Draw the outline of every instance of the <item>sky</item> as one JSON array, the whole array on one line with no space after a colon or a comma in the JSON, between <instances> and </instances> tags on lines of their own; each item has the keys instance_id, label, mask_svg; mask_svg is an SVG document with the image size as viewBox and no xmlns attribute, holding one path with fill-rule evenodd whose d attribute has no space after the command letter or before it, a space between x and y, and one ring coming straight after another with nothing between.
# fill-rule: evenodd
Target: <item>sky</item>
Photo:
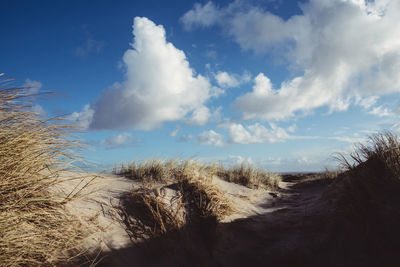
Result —
<instances>
[{"instance_id":1,"label":"sky","mask_svg":"<svg viewBox=\"0 0 400 267\"><path fill-rule=\"evenodd\" d=\"M35 92L54 92L38 98L33 108L37 112L47 116L65 116L70 123L82 129L78 135L88 145L82 154L88 163L99 168L108 168L114 164L156 158L166 159L179 158L227 164L249 163L275 172L318 171L337 166L336 153L350 153L354 148L354 143L364 142L369 135L387 130L399 133L400 51L400 1L396 0L280 0L166 1L158 0L136 1L86 1L4 0L0 22L3 26L0 44L0 71L7 77L16 79L13 84L32 87Z\"/></svg>"}]
</instances>

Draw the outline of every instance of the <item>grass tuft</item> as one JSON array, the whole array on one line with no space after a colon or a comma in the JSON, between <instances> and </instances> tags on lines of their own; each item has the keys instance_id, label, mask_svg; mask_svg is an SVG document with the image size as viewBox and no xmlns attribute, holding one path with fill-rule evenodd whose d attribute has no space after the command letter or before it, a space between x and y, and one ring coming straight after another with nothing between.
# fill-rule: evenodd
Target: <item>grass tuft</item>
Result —
<instances>
[{"instance_id":1,"label":"grass tuft","mask_svg":"<svg viewBox=\"0 0 400 267\"><path fill-rule=\"evenodd\" d=\"M339 154L337 158L340 160L341 164L345 169L349 170L353 170L357 167L366 162L374 160L377 160L384 164L387 169L391 170L396 178L400 180L400 141L399 137L391 132L387 131L382 133L376 134L369 137L367 144L360 143L356 145L354 152L350 154L350 159L347 159L343 154Z\"/></svg>"},{"instance_id":2,"label":"grass tuft","mask_svg":"<svg viewBox=\"0 0 400 267\"><path fill-rule=\"evenodd\" d=\"M71 217L63 208L68 199L57 196L51 193L51 189L58 181L59 173L75 158L70 151L77 143L68 139L68 133L72 128L56 123L59 119L45 120L32 111L28 100L29 94L29 88L2 88L0 80L0 262L2 266L51 266L72 261L74 256L80 252L80 243L86 235L85 231L81 229L79 222Z\"/></svg>"},{"instance_id":3,"label":"grass tuft","mask_svg":"<svg viewBox=\"0 0 400 267\"><path fill-rule=\"evenodd\" d=\"M133 241L140 239L152 238L160 236L172 231L181 229L185 226L203 221L212 219L216 222L229 214L233 210L232 205L219 189L211 183L215 169L210 166L201 165L193 161L187 161L179 162L175 160L166 162L154 161L128 165L130 169L120 167L122 171L116 173L128 173L129 177L135 177L134 179L142 182L140 187L131 191L123 196L120 204L117 208L127 231ZM168 190L170 193L170 201L166 196ZM143 177L138 175L143 173Z\"/></svg>"},{"instance_id":4,"label":"grass tuft","mask_svg":"<svg viewBox=\"0 0 400 267\"><path fill-rule=\"evenodd\" d=\"M217 169L217 175L223 179L229 182L235 183L252 188L260 188L260 187L272 190L275 190L279 188L279 182L281 181L281 177L279 174L273 173L268 172L262 169L255 168L253 165L243 163L240 165L228 168L227 169L222 166Z\"/></svg>"}]
</instances>

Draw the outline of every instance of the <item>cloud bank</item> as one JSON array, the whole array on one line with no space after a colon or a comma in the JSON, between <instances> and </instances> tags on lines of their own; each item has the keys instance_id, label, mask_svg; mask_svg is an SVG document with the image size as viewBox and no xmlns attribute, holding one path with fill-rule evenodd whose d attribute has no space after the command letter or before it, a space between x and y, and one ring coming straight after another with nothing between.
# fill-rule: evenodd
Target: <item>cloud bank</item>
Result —
<instances>
[{"instance_id":1,"label":"cloud bank","mask_svg":"<svg viewBox=\"0 0 400 267\"><path fill-rule=\"evenodd\" d=\"M365 98L400 92L400 19L400 2L396 0L365 1L359 0L312 0L300 5L302 13L285 20L261 8L237 0L225 7L219 7L211 2L204 5L197 4L180 19L186 29L191 30L197 27L210 27L216 25L229 35L245 50L253 51L260 54L267 53L279 54L287 59L290 68L300 75L285 81L275 88L265 73L260 73L254 80L253 91L237 98L234 107L243 113L243 119L259 119L267 121L283 120L301 113L306 113L323 106L328 107L330 112L346 110L351 104L358 104ZM366 111L375 115L380 110L375 106ZM382 116L390 112L383 109Z\"/></svg>"},{"instance_id":2,"label":"cloud bank","mask_svg":"<svg viewBox=\"0 0 400 267\"><path fill-rule=\"evenodd\" d=\"M198 74L190 67L184 52L178 49L171 43L167 42L163 26L158 25L146 18L135 17L133 27L133 38L132 48L126 51L123 57L123 63L126 69L125 82L117 83L104 91L93 105L85 106L82 112L77 112L71 115L70 119L77 122L81 125L91 129L124 129L151 130L161 126L165 122L187 119L190 123L204 125L212 114L205 105L206 101L217 95L221 90L212 86L208 79Z\"/></svg>"}]
</instances>

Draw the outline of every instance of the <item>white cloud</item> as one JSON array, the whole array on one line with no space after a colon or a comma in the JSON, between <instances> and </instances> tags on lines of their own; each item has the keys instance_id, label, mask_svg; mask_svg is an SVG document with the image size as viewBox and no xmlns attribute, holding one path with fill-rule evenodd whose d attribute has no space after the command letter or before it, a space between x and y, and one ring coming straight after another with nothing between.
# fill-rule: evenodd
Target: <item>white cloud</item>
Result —
<instances>
[{"instance_id":1,"label":"white cloud","mask_svg":"<svg viewBox=\"0 0 400 267\"><path fill-rule=\"evenodd\" d=\"M32 95L33 95L37 94L42 86L42 83L39 81L32 80L28 78L29 79L26 79L23 85L24 89L25 87L27 91L27 94Z\"/></svg>"},{"instance_id":2,"label":"white cloud","mask_svg":"<svg viewBox=\"0 0 400 267\"><path fill-rule=\"evenodd\" d=\"M168 136L172 137L176 137L180 130L178 127L177 129L176 129L168 134L170 135Z\"/></svg>"},{"instance_id":3,"label":"white cloud","mask_svg":"<svg viewBox=\"0 0 400 267\"><path fill-rule=\"evenodd\" d=\"M232 123L226 126L229 130L229 139L230 143L239 144L265 143L272 143L283 142L290 138L290 137L285 130L271 123L269 129L262 125L258 123L245 127L241 124L236 123Z\"/></svg>"},{"instance_id":4,"label":"white cloud","mask_svg":"<svg viewBox=\"0 0 400 267\"><path fill-rule=\"evenodd\" d=\"M71 121L71 123L78 127L82 129L88 129L91 122L93 118L94 112L94 111L87 103L87 106L86 104L81 112L73 112L71 115L67 116L67 119Z\"/></svg>"},{"instance_id":5,"label":"white cloud","mask_svg":"<svg viewBox=\"0 0 400 267\"><path fill-rule=\"evenodd\" d=\"M237 87L244 83L249 82L251 78L250 74L246 72L241 76L240 76L236 74L230 74L226 72L222 71L220 71L213 75L219 86L223 88L228 88Z\"/></svg>"},{"instance_id":6,"label":"white cloud","mask_svg":"<svg viewBox=\"0 0 400 267\"><path fill-rule=\"evenodd\" d=\"M134 137L132 134L128 133L120 133L122 134L117 134L108 136L108 137L100 142L100 145L105 146L105 147L110 149L119 147L133 144L134 142Z\"/></svg>"},{"instance_id":7,"label":"white cloud","mask_svg":"<svg viewBox=\"0 0 400 267\"><path fill-rule=\"evenodd\" d=\"M219 86L227 88L230 87L235 87L239 86L240 83L239 82L235 77L230 75L226 72L219 72L214 76Z\"/></svg>"},{"instance_id":8,"label":"white cloud","mask_svg":"<svg viewBox=\"0 0 400 267\"><path fill-rule=\"evenodd\" d=\"M191 116L188 118L187 123L197 125L205 125L208 121L212 114L208 108L204 106L202 106L192 112Z\"/></svg>"},{"instance_id":9,"label":"white cloud","mask_svg":"<svg viewBox=\"0 0 400 267\"><path fill-rule=\"evenodd\" d=\"M385 108L381 106L378 106L373 108L367 113L380 117L385 117L393 115L393 113L387 108Z\"/></svg>"},{"instance_id":10,"label":"white cloud","mask_svg":"<svg viewBox=\"0 0 400 267\"><path fill-rule=\"evenodd\" d=\"M363 97L365 98L357 97L355 102L365 109L369 109L370 108L374 105L375 105L378 99L378 97L376 96L371 96L367 97Z\"/></svg>"},{"instance_id":11,"label":"white cloud","mask_svg":"<svg viewBox=\"0 0 400 267\"><path fill-rule=\"evenodd\" d=\"M246 158L239 155L229 155L227 159L223 161L225 162L224 163L228 164L228 166L232 166L244 164L254 165L254 162L251 157L248 157Z\"/></svg>"},{"instance_id":12,"label":"white cloud","mask_svg":"<svg viewBox=\"0 0 400 267\"><path fill-rule=\"evenodd\" d=\"M363 143L366 139L365 137L351 136L337 136L333 137L329 137L326 139L350 143L351 144L359 143Z\"/></svg>"},{"instance_id":13,"label":"white cloud","mask_svg":"<svg viewBox=\"0 0 400 267\"><path fill-rule=\"evenodd\" d=\"M206 124L208 122L216 121L220 120L222 107L220 107L216 108L212 113L207 107L203 106L204 107L200 107L192 112L190 116L186 119L185 120L186 123L190 125L198 125L202 126Z\"/></svg>"},{"instance_id":14,"label":"white cloud","mask_svg":"<svg viewBox=\"0 0 400 267\"><path fill-rule=\"evenodd\" d=\"M204 124L206 119L205 102L221 93L220 89L211 86L209 80L201 75L196 75L194 70L190 67L184 52L178 49L171 43L167 42L163 26L155 24L147 18L135 17L133 27L134 38L131 49L127 50L123 57L123 63L126 68L126 80L120 84L116 83L102 93L95 103L82 112L74 115L78 121L87 120L80 119L79 115L88 115L88 110L93 111L92 119L88 125L92 129L130 129L149 130L159 127L165 122L175 121L185 119L185 116L192 112L196 115L192 121Z\"/></svg>"},{"instance_id":15,"label":"white cloud","mask_svg":"<svg viewBox=\"0 0 400 267\"><path fill-rule=\"evenodd\" d=\"M275 89L265 74L255 77L253 91L238 98L234 106L243 113L245 119L282 120L300 113L307 113L319 107L326 106L330 112L337 110L345 110L353 103L358 103L356 98L375 97L400 91L400 76L397 72L400 68L400 40L399 36L400 20L400 2L396 0L373 1L351 0L311 0L300 5L303 14L293 16L285 20L259 7L253 6L242 1L236 1L225 7L220 8L212 4L199 5L185 14L182 21L187 28L198 26L208 27L217 25L230 35L244 50L249 50L259 53L273 53L277 56L282 55L287 59L291 69L298 71L301 75L285 81Z\"/></svg>"},{"instance_id":16,"label":"white cloud","mask_svg":"<svg viewBox=\"0 0 400 267\"><path fill-rule=\"evenodd\" d=\"M212 130L208 130L210 131L205 131L198 135L197 139L197 143L200 145L204 145L223 146L224 144L223 137L224 136Z\"/></svg>"},{"instance_id":17,"label":"white cloud","mask_svg":"<svg viewBox=\"0 0 400 267\"><path fill-rule=\"evenodd\" d=\"M295 124L293 124L287 128L287 131L291 133L294 133L296 131L297 127L297 125Z\"/></svg>"},{"instance_id":18,"label":"white cloud","mask_svg":"<svg viewBox=\"0 0 400 267\"><path fill-rule=\"evenodd\" d=\"M200 25L205 27L210 26L216 23L216 20L220 19L219 18L219 12L216 7L212 2L208 2L207 4L203 5L196 3L193 8L193 9L187 12L181 19L181 21L184 25L186 30L189 30L194 26Z\"/></svg>"}]
</instances>

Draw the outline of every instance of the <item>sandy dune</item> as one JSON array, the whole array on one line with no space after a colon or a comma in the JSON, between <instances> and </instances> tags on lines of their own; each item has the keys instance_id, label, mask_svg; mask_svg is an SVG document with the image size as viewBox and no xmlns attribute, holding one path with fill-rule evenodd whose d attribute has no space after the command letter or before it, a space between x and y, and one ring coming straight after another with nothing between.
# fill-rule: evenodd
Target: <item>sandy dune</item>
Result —
<instances>
[{"instance_id":1,"label":"sandy dune","mask_svg":"<svg viewBox=\"0 0 400 267\"><path fill-rule=\"evenodd\" d=\"M73 192L81 190L78 197L67 204L68 211L79 218L83 224L95 231L85 242L85 246L92 251L97 251L100 249L106 252L112 250L117 250L131 245L131 242L122 225L114 219L119 218L117 213L113 210L112 206L118 203L121 194L135 187L139 187L139 182L133 181L119 176L76 173L70 172L66 172L61 175L61 181L54 190L66 196ZM275 208L265 204L272 201L277 195L262 189L252 189L239 185L227 182L222 180L215 176L213 182L234 204L234 213L223 219L223 222L231 222L234 220L267 213L275 210ZM166 195L171 197L172 193ZM113 214L113 218L109 214ZM95 229L92 225L96 225Z\"/></svg>"}]
</instances>

